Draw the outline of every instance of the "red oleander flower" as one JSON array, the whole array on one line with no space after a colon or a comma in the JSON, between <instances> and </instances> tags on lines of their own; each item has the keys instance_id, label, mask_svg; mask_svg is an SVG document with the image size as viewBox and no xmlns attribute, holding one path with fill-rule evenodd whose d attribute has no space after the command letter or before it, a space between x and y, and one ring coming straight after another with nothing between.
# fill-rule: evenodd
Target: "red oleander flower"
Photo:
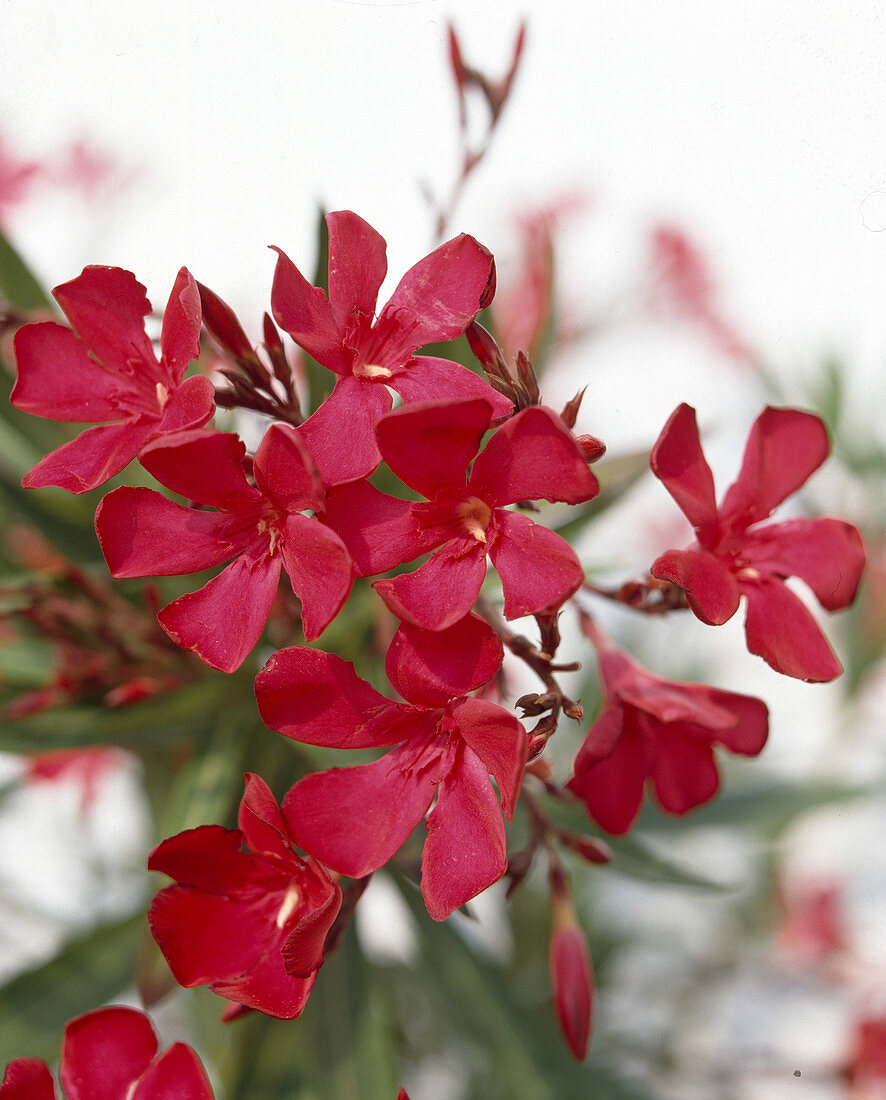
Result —
<instances>
[{"instance_id":1,"label":"red oleander flower","mask_svg":"<svg viewBox=\"0 0 886 1100\"><path fill-rule=\"evenodd\" d=\"M440 246L408 271L376 317L376 298L387 271L384 239L369 225L349 210L326 215L329 237L329 295L309 283L281 250L273 282L272 307L276 320L303 349L339 377L330 396L299 429L318 462L327 484L365 477L380 461L373 427L392 406L391 388L407 402L429 398L452 400L485 397L499 417L510 413L512 405L469 369L448 360L412 354L424 344L455 339L491 300L495 289L495 264L489 251L465 233ZM342 446L342 433L347 435L347 446Z\"/></svg>"},{"instance_id":2,"label":"red oleander flower","mask_svg":"<svg viewBox=\"0 0 886 1100\"><path fill-rule=\"evenodd\" d=\"M663 810L681 816L714 796L719 787L719 776L713 750L714 743L743 755L756 756L764 747L768 732L768 710L759 699L698 684L669 681L645 670L605 638L585 616L583 625L596 644L604 694L604 707L577 754L568 786L585 804L590 817L605 831L618 836L629 831L636 819L648 780Z\"/></svg>"},{"instance_id":3,"label":"red oleander flower","mask_svg":"<svg viewBox=\"0 0 886 1100\"><path fill-rule=\"evenodd\" d=\"M158 617L163 629L183 648L193 650L207 665L230 673L240 666L258 641L268 617L283 567L301 604L305 639L317 638L340 609L352 586L351 559L339 536L304 511L320 508L324 493L313 460L293 428L276 423L267 430L252 463L256 486L249 485L242 466L245 447L233 434L195 430L149 445L140 457L143 465L162 484L195 502L219 509L212 512L188 508L146 488L122 487L103 497L96 514L96 532L111 573L116 577L189 574L235 559L196 593L185 594L162 609Z\"/></svg>"},{"instance_id":4,"label":"red oleander flower","mask_svg":"<svg viewBox=\"0 0 886 1100\"><path fill-rule=\"evenodd\" d=\"M182 379L190 360L199 356L200 300L195 281L184 267L178 274L163 318L159 361L144 327L144 317L152 311L144 288L129 271L113 267L87 266L80 276L52 291L76 332L53 322L25 325L16 333L14 344L19 373L10 400L15 407L40 417L71 422L100 422L43 458L22 480L25 487L57 486L78 494L97 487L124 468L149 442L166 433L200 427L210 419L215 408L212 384L201 374Z\"/></svg>"},{"instance_id":5,"label":"red oleander flower","mask_svg":"<svg viewBox=\"0 0 886 1100\"><path fill-rule=\"evenodd\" d=\"M759 526L783 500L802 486L828 455L829 444L825 427L817 416L796 410L767 407L752 426L739 476L716 506L713 476L701 450L694 409L683 403L672 415L651 452L650 464L695 529L697 542L687 550L667 550L652 565L653 575L682 587L697 618L716 626L733 617L743 594L748 608L745 626L748 648L781 673L809 681L829 681L841 673L841 665L806 606L783 582L793 576L805 582L826 610L844 609L853 601L864 564L865 551L857 528L837 518L795 519Z\"/></svg>"},{"instance_id":6,"label":"red oleander flower","mask_svg":"<svg viewBox=\"0 0 886 1100\"><path fill-rule=\"evenodd\" d=\"M351 663L313 648L291 647L275 653L255 680L259 710L265 725L304 743L348 749L397 746L376 762L309 775L297 782L284 799L283 812L295 841L339 872L358 879L383 866L401 847L437 798L426 824L421 887L431 918L440 921L501 877L508 865L503 817L512 818L527 757L527 737L521 722L499 706L465 694L486 682L501 665L501 643L488 625L473 614L445 630L432 634L403 623L388 650L385 670L392 684L408 703L391 701L358 677ZM500 811L489 775L497 784L501 800Z\"/></svg>"},{"instance_id":7,"label":"red oleander flower","mask_svg":"<svg viewBox=\"0 0 886 1100\"><path fill-rule=\"evenodd\" d=\"M159 891L147 912L151 931L178 982L185 987L207 985L220 996L278 1018L291 1019L302 1013L323 959L325 938L341 906L341 891L316 859L297 854L289 827L265 781L248 773L236 831L209 824L181 833L159 844L149 855L148 869L168 874L178 884Z\"/></svg>"},{"instance_id":8,"label":"red oleander flower","mask_svg":"<svg viewBox=\"0 0 886 1100\"><path fill-rule=\"evenodd\" d=\"M213 1093L201 1061L190 1047L179 1041L157 1056L158 1042L149 1017L130 1007L111 1006L76 1017L66 1025L61 1059L60 1076L67 1100L213 1100ZM46 1063L38 1059L20 1058L8 1064L0 1089L0 1100L56 1100L55 1084Z\"/></svg>"},{"instance_id":9,"label":"red oleander flower","mask_svg":"<svg viewBox=\"0 0 886 1100\"><path fill-rule=\"evenodd\" d=\"M474 605L485 575L488 554L502 581L505 618L510 619L555 608L576 591L584 576L574 551L560 536L504 506L537 498L576 504L592 498L600 489L569 429L552 410L538 406L527 408L500 426L475 460L482 438L490 423L493 411L484 399L456 403L423 402L401 408L384 417L377 430L380 448L388 465L407 486L429 499L416 503L393 499L364 482L344 485L328 494L325 518L347 544L360 574L379 573L437 547L436 553L414 572L373 584L397 617L430 630L445 629L464 617Z\"/></svg>"}]
</instances>

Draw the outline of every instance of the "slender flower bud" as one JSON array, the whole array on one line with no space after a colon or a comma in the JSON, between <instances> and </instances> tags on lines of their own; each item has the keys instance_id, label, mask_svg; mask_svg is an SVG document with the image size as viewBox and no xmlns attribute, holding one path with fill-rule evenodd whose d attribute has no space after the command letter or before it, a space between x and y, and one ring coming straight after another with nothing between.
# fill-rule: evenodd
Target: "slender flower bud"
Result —
<instances>
[{"instance_id":1,"label":"slender flower bud","mask_svg":"<svg viewBox=\"0 0 886 1100\"><path fill-rule=\"evenodd\" d=\"M549 966L555 1009L559 1025L572 1054L577 1061L583 1061L587 1053L590 1034L593 1005L593 980L590 959L585 938L577 923L567 883L558 865L552 864L550 877L552 890L553 916L553 931L550 945Z\"/></svg>"}]
</instances>

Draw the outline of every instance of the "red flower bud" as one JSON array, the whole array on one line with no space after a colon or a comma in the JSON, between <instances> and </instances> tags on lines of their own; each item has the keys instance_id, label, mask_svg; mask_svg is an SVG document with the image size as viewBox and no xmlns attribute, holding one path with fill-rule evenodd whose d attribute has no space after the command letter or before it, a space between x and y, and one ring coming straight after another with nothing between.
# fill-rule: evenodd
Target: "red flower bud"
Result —
<instances>
[{"instance_id":1,"label":"red flower bud","mask_svg":"<svg viewBox=\"0 0 886 1100\"><path fill-rule=\"evenodd\" d=\"M551 940L549 962L555 1008L560 1028L575 1059L581 1062L586 1056L590 1034L593 1002L593 983L590 959L584 937L576 922L569 903L555 906L555 926Z\"/></svg>"}]
</instances>

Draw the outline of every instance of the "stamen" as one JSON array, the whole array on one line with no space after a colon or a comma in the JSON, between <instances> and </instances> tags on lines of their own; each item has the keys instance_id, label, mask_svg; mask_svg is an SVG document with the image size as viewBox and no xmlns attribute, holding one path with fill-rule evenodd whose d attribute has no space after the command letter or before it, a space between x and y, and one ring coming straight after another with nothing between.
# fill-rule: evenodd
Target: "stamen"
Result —
<instances>
[{"instance_id":1,"label":"stamen","mask_svg":"<svg viewBox=\"0 0 886 1100\"><path fill-rule=\"evenodd\" d=\"M159 382L156 385L156 392L157 400L161 410L165 407L169 397L169 392L165 385Z\"/></svg>"},{"instance_id":2,"label":"stamen","mask_svg":"<svg viewBox=\"0 0 886 1100\"><path fill-rule=\"evenodd\" d=\"M459 503L456 509L457 514L467 532L481 543L487 543L486 530L492 516L492 511L483 501L476 497L472 497L466 501Z\"/></svg>"},{"instance_id":3,"label":"stamen","mask_svg":"<svg viewBox=\"0 0 886 1100\"><path fill-rule=\"evenodd\" d=\"M392 371L382 366L373 364L357 364L353 369L354 376L361 378L375 379L376 378L388 378L392 377Z\"/></svg>"},{"instance_id":4,"label":"stamen","mask_svg":"<svg viewBox=\"0 0 886 1100\"><path fill-rule=\"evenodd\" d=\"M275 922L277 928L282 929L296 908L300 900L300 891L295 883L291 882L288 887Z\"/></svg>"}]
</instances>

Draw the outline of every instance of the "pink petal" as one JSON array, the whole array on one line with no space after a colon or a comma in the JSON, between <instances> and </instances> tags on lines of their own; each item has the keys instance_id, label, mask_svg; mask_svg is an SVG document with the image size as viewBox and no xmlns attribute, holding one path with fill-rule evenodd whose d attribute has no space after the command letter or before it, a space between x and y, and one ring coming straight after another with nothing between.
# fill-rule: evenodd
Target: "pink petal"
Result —
<instances>
[{"instance_id":1,"label":"pink petal","mask_svg":"<svg viewBox=\"0 0 886 1100\"><path fill-rule=\"evenodd\" d=\"M339 327L334 318L329 301L321 288L311 286L282 250L274 248L278 255L271 295L272 311L277 322L292 338L301 347L322 365L339 374L348 374L350 366L344 355Z\"/></svg>"},{"instance_id":2,"label":"pink petal","mask_svg":"<svg viewBox=\"0 0 886 1100\"><path fill-rule=\"evenodd\" d=\"M658 557L650 569L652 576L671 582L684 589L692 610L700 620L711 625L721 625L730 619L738 608L740 597L738 585L733 574L722 560L704 549L670 550Z\"/></svg>"},{"instance_id":3,"label":"pink petal","mask_svg":"<svg viewBox=\"0 0 886 1100\"><path fill-rule=\"evenodd\" d=\"M156 430L156 421L129 420L119 424L98 426L85 430L75 439L61 446L41 460L22 480L23 487L32 488L55 486L76 494L84 493L102 484L121 471L137 455L144 444Z\"/></svg>"},{"instance_id":4,"label":"pink petal","mask_svg":"<svg viewBox=\"0 0 886 1100\"><path fill-rule=\"evenodd\" d=\"M457 725L460 736L481 761L498 785L504 815L509 821L513 816L520 791L528 753L528 737L525 729L519 720L499 706L483 699L469 698L456 703L451 709L452 716Z\"/></svg>"},{"instance_id":5,"label":"pink petal","mask_svg":"<svg viewBox=\"0 0 886 1100\"><path fill-rule=\"evenodd\" d=\"M281 949L281 943L275 941L261 960L244 975L236 979L216 982L211 986L214 993L253 1008L269 1016L280 1019L293 1019L299 1016L304 1009L315 980L316 973L305 979L293 977L286 972Z\"/></svg>"},{"instance_id":6,"label":"pink petal","mask_svg":"<svg viewBox=\"0 0 886 1100\"><path fill-rule=\"evenodd\" d=\"M353 878L363 877L382 866L400 849L430 806L436 785L435 779L429 768L412 769L416 751L408 744L392 750L376 762L309 775L296 783L283 800L283 812L296 843L329 867Z\"/></svg>"},{"instance_id":7,"label":"pink petal","mask_svg":"<svg viewBox=\"0 0 886 1100\"><path fill-rule=\"evenodd\" d=\"M185 595L166 606L158 615L159 624L177 644L194 652L210 667L226 672L233 672L242 664L261 636L277 590L281 564L279 556L265 556L259 559L241 555L197 592Z\"/></svg>"},{"instance_id":8,"label":"pink petal","mask_svg":"<svg viewBox=\"0 0 886 1100\"><path fill-rule=\"evenodd\" d=\"M159 891L148 908L148 920L152 934L179 983L186 987L231 980L245 973L259 961L276 931L273 921L273 895L260 905L253 891L239 896L223 897L186 886L172 886Z\"/></svg>"},{"instance_id":9,"label":"pink petal","mask_svg":"<svg viewBox=\"0 0 886 1100\"><path fill-rule=\"evenodd\" d=\"M158 438L140 453L140 462L161 484L191 501L225 510L258 501L261 494L248 484L242 465L246 447L235 434L196 429Z\"/></svg>"},{"instance_id":10,"label":"pink petal","mask_svg":"<svg viewBox=\"0 0 886 1100\"><path fill-rule=\"evenodd\" d=\"M352 664L337 656L313 648L293 646L280 650L271 657L256 678L255 689L259 712L263 722L270 728L304 743L340 748L362 748L395 743L410 735L396 724L397 717L412 710L385 698L357 675Z\"/></svg>"},{"instance_id":11,"label":"pink petal","mask_svg":"<svg viewBox=\"0 0 886 1100\"><path fill-rule=\"evenodd\" d=\"M620 701L616 699L608 701L590 729L578 751L574 764L574 771L577 776L612 754L623 731L625 723L625 710Z\"/></svg>"},{"instance_id":12,"label":"pink petal","mask_svg":"<svg viewBox=\"0 0 886 1100\"><path fill-rule=\"evenodd\" d=\"M241 890L251 882L255 875L255 862L249 855L241 851L243 836L239 830L229 830L217 825L204 825L180 833L159 843L148 856L147 866L149 870L165 874L182 885L192 887L204 892L221 896Z\"/></svg>"},{"instance_id":13,"label":"pink petal","mask_svg":"<svg viewBox=\"0 0 886 1100\"><path fill-rule=\"evenodd\" d=\"M329 239L329 300L335 322L342 332L354 326L356 322L371 323L374 316L377 296L387 271L385 240L366 222L352 211L345 210L326 214Z\"/></svg>"},{"instance_id":14,"label":"pink petal","mask_svg":"<svg viewBox=\"0 0 886 1100\"><path fill-rule=\"evenodd\" d=\"M751 429L738 478L727 491L720 509L721 523L739 531L767 517L780 503L802 486L829 454L829 442L824 424L817 416L793 409L767 407L754 423Z\"/></svg>"},{"instance_id":15,"label":"pink petal","mask_svg":"<svg viewBox=\"0 0 886 1100\"><path fill-rule=\"evenodd\" d=\"M619 650L612 649L603 653L600 659L601 672L609 688L617 694L621 700L652 716L662 723L688 721L709 730L729 729L735 725L736 717L727 707L717 704L711 689L704 685L671 681L654 675L629 659Z\"/></svg>"},{"instance_id":16,"label":"pink petal","mask_svg":"<svg viewBox=\"0 0 886 1100\"><path fill-rule=\"evenodd\" d=\"M392 407L392 399L386 387L380 382L348 375L338 380L332 392L314 413L298 429L319 469L324 485L330 486L368 476L380 464L381 458L375 436L375 428L381 418Z\"/></svg>"},{"instance_id":17,"label":"pink petal","mask_svg":"<svg viewBox=\"0 0 886 1100\"><path fill-rule=\"evenodd\" d=\"M130 378L122 377L103 367L92 358L84 345L71 330L58 324L48 322L23 326L15 333L14 344L18 373L9 402L15 407L33 415L64 421L93 423L119 420L123 414L117 399L122 392L130 392Z\"/></svg>"},{"instance_id":18,"label":"pink petal","mask_svg":"<svg viewBox=\"0 0 886 1100\"><path fill-rule=\"evenodd\" d=\"M499 505L541 499L577 504L589 500L599 492L599 485L567 427L552 410L538 406L525 409L497 429L475 462L470 478L470 485L486 492Z\"/></svg>"},{"instance_id":19,"label":"pink petal","mask_svg":"<svg viewBox=\"0 0 886 1100\"><path fill-rule=\"evenodd\" d=\"M178 273L164 313L160 340L161 356L173 382L180 383L189 362L198 358L200 353L199 337L201 328L202 312L199 292L196 282L184 266Z\"/></svg>"},{"instance_id":20,"label":"pink petal","mask_svg":"<svg viewBox=\"0 0 886 1100\"><path fill-rule=\"evenodd\" d=\"M738 719L737 723L729 729L715 731L712 739L732 752L750 756L758 755L765 746L768 735L768 707L760 700L746 695L707 688L714 703L731 711Z\"/></svg>"},{"instance_id":21,"label":"pink petal","mask_svg":"<svg viewBox=\"0 0 886 1100\"><path fill-rule=\"evenodd\" d=\"M513 410L513 403L477 374L461 364L442 358L423 356L411 356L393 375L388 383L407 403L430 400L441 400L452 402L479 399L487 401L492 408L493 420L510 415Z\"/></svg>"},{"instance_id":22,"label":"pink petal","mask_svg":"<svg viewBox=\"0 0 886 1100\"><path fill-rule=\"evenodd\" d=\"M718 523L713 476L701 446L694 408L684 403L672 413L651 451L650 464L654 474L659 478L697 532L701 543L706 546L715 536Z\"/></svg>"},{"instance_id":23,"label":"pink petal","mask_svg":"<svg viewBox=\"0 0 886 1100\"><path fill-rule=\"evenodd\" d=\"M213 1092L202 1063L193 1050L182 1042L176 1042L151 1064L139 1080L129 1100L213 1100Z\"/></svg>"},{"instance_id":24,"label":"pink petal","mask_svg":"<svg viewBox=\"0 0 886 1100\"><path fill-rule=\"evenodd\" d=\"M815 620L801 600L780 581L762 579L753 583L743 583L741 589L747 600L747 614L745 628L748 650L762 657L776 671L810 682L825 682L836 678L843 669Z\"/></svg>"},{"instance_id":25,"label":"pink petal","mask_svg":"<svg viewBox=\"0 0 886 1100\"><path fill-rule=\"evenodd\" d=\"M490 549L490 557L502 581L505 618L510 619L558 607L578 589L584 580L583 570L573 550L560 536L519 513L497 510L495 514L497 531Z\"/></svg>"},{"instance_id":26,"label":"pink petal","mask_svg":"<svg viewBox=\"0 0 886 1100\"><path fill-rule=\"evenodd\" d=\"M289 976L306 978L316 971L323 962L326 936L340 911L343 895L337 884L333 884L324 866L312 858L307 863L299 887L306 902L303 906L305 912L296 919L294 927L286 926L287 935L282 948L284 966Z\"/></svg>"},{"instance_id":27,"label":"pink petal","mask_svg":"<svg viewBox=\"0 0 886 1100\"><path fill-rule=\"evenodd\" d=\"M215 512L200 511L172 502L154 490L126 486L109 492L98 505L95 521L98 540L110 571L116 578L188 574L220 564L237 551L225 537L226 527L231 524L228 517Z\"/></svg>"},{"instance_id":28,"label":"pink petal","mask_svg":"<svg viewBox=\"0 0 886 1100\"><path fill-rule=\"evenodd\" d=\"M162 417L157 431L165 433L178 432L203 427L215 413L214 388L210 380L203 375L196 374L187 378L172 391L163 409Z\"/></svg>"},{"instance_id":29,"label":"pink petal","mask_svg":"<svg viewBox=\"0 0 886 1100\"><path fill-rule=\"evenodd\" d=\"M589 816L605 831L613 835L623 835L629 831L639 811L643 796L648 770L647 755L642 736L634 728L625 728L608 757L580 771L576 760L576 773L566 786L585 802Z\"/></svg>"},{"instance_id":30,"label":"pink petal","mask_svg":"<svg viewBox=\"0 0 886 1100\"><path fill-rule=\"evenodd\" d=\"M130 1086L145 1070L157 1051L157 1040L150 1019L135 1009L115 1006L94 1011L72 1019L65 1028L60 1071L61 1082L69 1100L125 1100Z\"/></svg>"},{"instance_id":31,"label":"pink petal","mask_svg":"<svg viewBox=\"0 0 886 1100\"><path fill-rule=\"evenodd\" d=\"M304 636L307 641L315 640L337 615L350 592L353 581L352 563L344 543L334 532L314 518L295 514L287 516L283 541L280 549L283 565L290 579L293 590L300 600Z\"/></svg>"},{"instance_id":32,"label":"pink petal","mask_svg":"<svg viewBox=\"0 0 886 1100\"><path fill-rule=\"evenodd\" d=\"M491 301L495 283L495 266L491 253L470 236L462 234L442 245L410 269L401 280L379 318L380 327L386 318L395 318L402 333L402 344L412 351L428 343L449 340L461 335L472 320Z\"/></svg>"},{"instance_id":33,"label":"pink petal","mask_svg":"<svg viewBox=\"0 0 886 1100\"><path fill-rule=\"evenodd\" d=\"M20 1058L12 1061L7 1065L3 1079L0 1083L0 1100L56 1100L55 1084L46 1063L36 1058Z\"/></svg>"},{"instance_id":34,"label":"pink petal","mask_svg":"<svg viewBox=\"0 0 886 1100\"><path fill-rule=\"evenodd\" d=\"M713 797L719 788L719 775L710 744L690 734L679 724L666 727L657 727L654 732L654 747L651 753L651 776L657 800L665 811L678 815L684 814Z\"/></svg>"},{"instance_id":35,"label":"pink petal","mask_svg":"<svg viewBox=\"0 0 886 1100\"><path fill-rule=\"evenodd\" d=\"M428 630L441 630L451 626L469 613L480 591L486 573L486 545L478 542L465 547L466 540L453 540L441 548L415 572L373 582L373 586L379 593L391 611L401 619Z\"/></svg>"},{"instance_id":36,"label":"pink petal","mask_svg":"<svg viewBox=\"0 0 886 1100\"><path fill-rule=\"evenodd\" d=\"M469 747L465 747L458 753L453 769L441 782L436 806L426 821L428 834L423 850L421 888L429 914L435 920L440 921L502 877L507 867L506 838L501 812L484 765Z\"/></svg>"},{"instance_id":37,"label":"pink petal","mask_svg":"<svg viewBox=\"0 0 886 1100\"><path fill-rule=\"evenodd\" d=\"M797 576L810 587L823 607L831 611L847 607L853 602L865 562L865 549L857 528L839 519L824 517L812 519L796 519L777 524L771 524L750 533L742 552L742 561L762 572L784 577Z\"/></svg>"},{"instance_id":38,"label":"pink petal","mask_svg":"<svg viewBox=\"0 0 886 1100\"><path fill-rule=\"evenodd\" d=\"M238 826L248 847L255 853L269 854L290 862L295 862L289 841L287 828L273 794L265 781L257 774L247 773L245 789L238 812Z\"/></svg>"},{"instance_id":39,"label":"pink petal","mask_svg":"<svg viewBox=\"0 0 886 1100\"><path fill-rule=\"evenodd\" d=\"M386 658L386 673L391 683L401 696L413 703L435 707L443 705L452 697L463 695L485 684L501 667L503 648L498 636L487 623L476 615L471 614L449 627L439 631L426 631L407 623L401 623L389 647Z\"/></svg>"},{"instance_id":40,"label":"pink petal","mask_svg":"<svg viewBox=\"0 0 886 1100\"><path fill-rule=\"evenodd\" d=\"M85 345L99 361L125 375L145 364L151 364L151 376L158 373L152 345L145 332L144 319L152 310L144 288L131 272L114 267L92 265L85 267L80 276L55 288L53 294Z\"/></svg>"},{"instance_id":41,"label":"pink petal","mask_svg":"<svg viewBox=\"0 0 886 1100\"><path fill-rule=\"evenodd\" d=\"M372 576L414 559L432 547L433 542L413 517L413 502L393 497L377 489L367 481L355 481L331 488L326 495L322 518L343 540L353 560L357 576Z\"/></svg>"},{"instance_id":42,"label":"pink petal","mask_svg":"<svg viewBox=\"0 0 886 1100\"><path fill-rule=\"evenodd\" d=\"M490 423L492 409L487 401L480 399L455 403L431 401L420 402L404 406L387 415L379 422L376 432L381 453L392 470L406 485L430 499L441 489L465 487L467 466L476 453L482 438Z\"/></svg>"},{"instance_id":43,"label":"pink petal","mask_svg":"<svg viewBox=\"0 0 886 1100\"><path fill-rule=\"evenodd\" d=\"M319 473L309 450L294 428L276 422L268 428L255 454L254 463L254 473L257 487L280 508L287 511L298 511L320 508L323 494Z\"/></svg>"}]
</instances>

